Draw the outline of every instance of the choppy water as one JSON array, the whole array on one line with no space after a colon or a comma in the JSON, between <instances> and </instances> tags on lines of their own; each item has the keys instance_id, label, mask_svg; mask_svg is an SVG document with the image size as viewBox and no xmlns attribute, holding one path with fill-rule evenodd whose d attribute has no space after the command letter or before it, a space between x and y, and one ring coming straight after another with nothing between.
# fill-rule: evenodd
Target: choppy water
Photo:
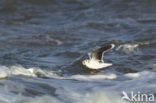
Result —
<instances>
[{"instance_id":1,"label":"choppy water","mask_svg":"<svg viewBox=\"0 0 156 103\"><path fill-rule=\"evenodd\" d=\"M144 93L151 93L156 95L156 8L156 0L1 0L0 3L0 103L121 103L120 99L122 95L122 91L129 93L132 91ZM87 54L96 48L108 43L113 43L117 46L112 50L106 53L104 60L108 62L115 64L108 68L104 68L99 74L92 74L91 71L82 66L81 61L87 57Z\"/></svg>"}]
</instances>

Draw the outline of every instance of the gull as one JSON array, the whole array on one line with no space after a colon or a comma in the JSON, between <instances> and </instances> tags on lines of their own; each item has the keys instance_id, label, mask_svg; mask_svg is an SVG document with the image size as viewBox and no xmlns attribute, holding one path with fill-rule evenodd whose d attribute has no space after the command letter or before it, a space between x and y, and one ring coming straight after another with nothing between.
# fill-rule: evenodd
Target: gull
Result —
<instances>
[{"instance_id":1,"label":"gull","mask_svg":"<svg viewBox=\"0 0 156 103\"><path fill-rule=\"evenodd\" d=\"M116 46L114 44L110 44L105 46L104 46L95 50L90 54L89 55L89 59L83 60L82 63L84 65L90 69L97 70L107 67L112 66L112 64L110 63L104 63L103 58L105 50L106 51L110 49L112 49Z\"/></svg>"}]
</instances>

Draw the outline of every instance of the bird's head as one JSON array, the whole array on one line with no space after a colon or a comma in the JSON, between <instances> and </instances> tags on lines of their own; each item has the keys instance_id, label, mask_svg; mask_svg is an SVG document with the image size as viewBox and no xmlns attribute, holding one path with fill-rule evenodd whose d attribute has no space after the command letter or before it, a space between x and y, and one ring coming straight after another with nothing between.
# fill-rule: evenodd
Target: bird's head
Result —
<instances>
[{"instance_id":1,"label":"bird's head","mask_svg":"<svg viewBox=\"0 0 156 103\"><path fill-rule=\"evenodd\" d=\"M87 60L83 60L82 63L84 65L88 64L89 62L88 58Z\"/></svg>"}]
</instances>

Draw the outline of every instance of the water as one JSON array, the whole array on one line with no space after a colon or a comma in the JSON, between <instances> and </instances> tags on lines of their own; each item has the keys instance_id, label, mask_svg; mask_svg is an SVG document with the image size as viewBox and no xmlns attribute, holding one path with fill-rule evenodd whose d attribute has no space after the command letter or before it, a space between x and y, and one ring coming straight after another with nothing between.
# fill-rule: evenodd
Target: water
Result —
<instances>
[{"instance_id":1,"label":"water","mask_svg":"<svg viewBox=\"0 0 156 103\"><path fill-rule=\"evenodd\" d=\"M132 91L144 93L151 93L156 95L156 52L156 9L155 11L156 4L156 0L74 0L10 0L1 0L0 3L0 103L116 103L121 103L120 99L122 96L122 91L129 93ZM88 58L87 53L107 43L113 43L117 46L105 54L104 62L113 63L113 66L102 69L101 73L94 74L80 63L82 60Z\"/></svg>"}]
</instances>

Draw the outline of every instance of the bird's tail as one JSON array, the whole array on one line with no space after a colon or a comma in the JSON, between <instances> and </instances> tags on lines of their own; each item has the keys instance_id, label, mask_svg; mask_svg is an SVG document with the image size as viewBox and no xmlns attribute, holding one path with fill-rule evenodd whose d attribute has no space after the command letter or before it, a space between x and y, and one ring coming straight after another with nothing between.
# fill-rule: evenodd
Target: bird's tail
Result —
<instances>
[{"instance_id":1,"label":"bird's tail","mask_svg":"<svg viewBox=\"0 0 156 103\"><path fill-rule=\"evenodd\" d=\"M106 67L112 66L112 64L110 63L103 63L103 66Z\"/></svg>"}]
</instances>

